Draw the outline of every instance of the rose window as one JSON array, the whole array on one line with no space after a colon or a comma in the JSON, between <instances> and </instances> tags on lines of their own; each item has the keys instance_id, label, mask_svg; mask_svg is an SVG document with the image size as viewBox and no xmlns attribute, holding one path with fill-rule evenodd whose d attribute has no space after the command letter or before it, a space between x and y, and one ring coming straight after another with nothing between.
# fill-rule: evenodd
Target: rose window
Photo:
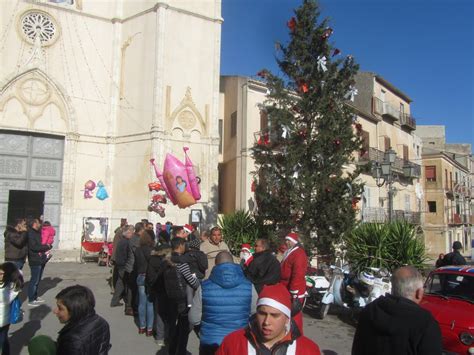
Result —
<instances>
[{"instance_id":1,"label":"rose window","mask_svg":"<svg viewBox=\"0 0 474 355\"><path fill-rule=\"evenodd\" d=\"M43 46L51 45L56 39L58 31L58 26L55 21L51 16L44 12L36 10L26 12L21 18L20 21L20 26L21 32L26 41L32 44L34 44L36 37L39 37L40 41Z\"/></svg>"}]
</instances>

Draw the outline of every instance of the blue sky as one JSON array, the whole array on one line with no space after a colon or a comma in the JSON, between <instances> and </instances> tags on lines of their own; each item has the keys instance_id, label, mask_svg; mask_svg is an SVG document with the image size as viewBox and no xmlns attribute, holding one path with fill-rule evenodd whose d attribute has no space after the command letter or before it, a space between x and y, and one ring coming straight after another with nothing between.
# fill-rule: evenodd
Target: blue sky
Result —
<instances>
[{"instance_id":1,"label":"blue sky","mask_svg":"<svg viewBox=\"0 0 474 355\"><path fill-rule=\"evenodd\" d=\"M345 54L352 54L363 70L378 73L412 98L412 113L418 124L446 126L447 143L474 143L474 0L320 0L321 17L328 17L335 32L330 39ZM276 40L285 44L289 37L286 22L293 14L293 9L300 5L301 0L222 0L223 11L221 74L226 75L254 76L259 69L268 68L275 73L279 72L274 57Z\"/></svg>"}]
</instances>

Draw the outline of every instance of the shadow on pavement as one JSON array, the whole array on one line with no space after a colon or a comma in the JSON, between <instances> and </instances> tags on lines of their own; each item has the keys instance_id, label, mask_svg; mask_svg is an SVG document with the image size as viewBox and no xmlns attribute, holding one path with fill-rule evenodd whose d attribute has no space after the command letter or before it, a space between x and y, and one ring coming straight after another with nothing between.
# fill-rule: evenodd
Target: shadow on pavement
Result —
<instances>
[{"instance_id":1,"label":"shadow on pavement","mask_svg":"<svg viewBox=\"0 0 474 355\"><path fill-rule=\"evenodd\" d=\"M322 354L325 355L338 355L338 353L334 351L330 350L322 350Z\"/></svg>"},{"instance_id":2,"label":"shadow on pavement","mask_svg":"<svg viewBox=\"0 0 474 355\"><path fill-rule=\"evenodd\" d=\"M22 327L14 332L10 336L10 346L12 354L20 354L22 348L26 346L32 337L36 335L36 333L41 327L41 321L51 312L51 308L44 304L37 307L29 309L29 321L25 322L26 317L24 317L24 323Z\"/></svg>"},{"instance_id":3,"label":"shadow on pavement","mask_svg":"<svg viewBox=\"0 0 474 355\"><path fill-rule=\"evenodd\" d=\"M52 278L50 277L46 277L41 280L39 285L38 292L38 296L43 296L47 291L56 287L59 283L63 281L63 279L56 277ZM22 304L27 300L29 281L27 281L26 283L25 281L23 288L23 292L20 293L19 297Z\"/></svg>"},{"instance_id":4,"label":"shadow on pavement","mask_svg":"<svg viewBox=\"0 0 474 355\"><path fill-rule=\"evenodd\" d=\"M38 295L40 296L44 295L47 291L56 287L59 283L63 281L63 279L56 277L53 278L49 277L48 277L41 279L38 290Z\"/></svg>"}]
</instances>

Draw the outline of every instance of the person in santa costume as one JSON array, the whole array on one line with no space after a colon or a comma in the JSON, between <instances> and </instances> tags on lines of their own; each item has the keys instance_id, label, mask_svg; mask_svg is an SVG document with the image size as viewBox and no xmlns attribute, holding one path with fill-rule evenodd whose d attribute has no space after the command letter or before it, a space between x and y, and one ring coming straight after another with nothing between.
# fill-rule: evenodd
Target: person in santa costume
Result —
<instances>
[{"instance_id":1,"label":"person in santa costume","mask_svg":"<svg viewBox=\"0 0 474 355\"><path fill-rule=\"evenodd\" d=\"M280 282L285 286L286 286L292 297L292 308L294 315L294 319L301 333L303 334L303 319L301 310L303 309L304 302L306 294L306 281L305 276L308 262L306 254L300 242L299 235L291 231L285 238L285 242L288 249L284 254L281 264L281 277Z\"/></svg>"},{"instance_id":2,"label":"person in santa costume","mask_svg":"<svg viewBox=\"0 0 474 355\"><path fill-rule=\"evenodd\" d=\"M251 246L250 244L244 243L246 244L242 244L241 249L240 256L241 262L241 266L244 267L248 267L249 265L253 260L253 255L254 251Z\"/></svg>"},{"instance_id":3,"label":"person in santa costume","mask_svg":"<svg viewBox=\"0 0 474 355\"><path fill-rule=\"evenodd\" d=\"M291 318L292 299L286 287L281 284L265 286L259 295L257 303L257 313L251 317L247 327L236 331L225 337L221 345L215 355L242 355L246 354L259 355L273 354L284 355L321 355L320 350L317 344L301 334L295 323Z\"/></svg>"}]
</instances>

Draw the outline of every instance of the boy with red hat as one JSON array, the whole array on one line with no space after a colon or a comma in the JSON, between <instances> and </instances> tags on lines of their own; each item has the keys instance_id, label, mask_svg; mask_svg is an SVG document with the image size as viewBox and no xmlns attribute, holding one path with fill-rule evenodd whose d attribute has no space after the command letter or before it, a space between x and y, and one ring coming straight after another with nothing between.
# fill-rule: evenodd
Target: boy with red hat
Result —
<instances>
[{"instance_id":1,"label":"boy with red hat","mask_svg":"<svg viewBox=\"0 0 474 355\"><path fill-rule=\"evenodd\" d=\"M281 264L281 283L286 286L292 296L293 304L293 311L298 313L294 314L294 319L302 334L303 334L303 322L301 310L302 310L306 293L306 281L305 276L308 262L306 254L300 243L299 235L294 232L289 232L285 238L285 243L288 248L283 257Z\"/></svg>"},{"instance_id":2,"label":"boy with red hat","mask_svg":"<svg viewBox=\"0 0 474 355\"><path fill-rule=\"evenodd\" d=\"M257 303L257 313L251 317L249 324L246 328L234 332L225 337L216 354L216 355L275 354L316 355L320 354L319 348L314 342L302 335L295 323L291 318L291 310L292 304L291 297L286 287L281 284L264 286Z\"/></svg>"}]
</instances>

